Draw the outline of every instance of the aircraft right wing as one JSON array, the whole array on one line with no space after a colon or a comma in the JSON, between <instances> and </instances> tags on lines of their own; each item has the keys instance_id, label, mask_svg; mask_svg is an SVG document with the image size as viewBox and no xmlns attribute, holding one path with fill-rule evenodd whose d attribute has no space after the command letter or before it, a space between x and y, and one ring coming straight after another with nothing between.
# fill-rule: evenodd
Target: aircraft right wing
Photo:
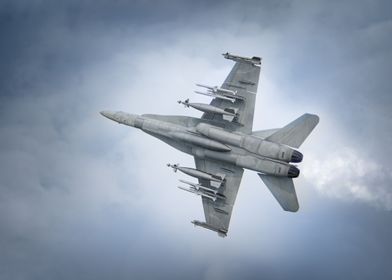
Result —
<instances>
[{"instance_id":1,"label":"aircraft right wing","mask_svg":"<svg viewBox=\"0 0 392 280\"><path fill-rule=\"evenodd\" d=\"M219 198L214 201L206 197L202 197L204 211L206 222L193 221L194 224L217 232L221 236L226 236L229 226L232 211L242 178L243 173L243 169L232 164L197 158L195 156L195 163L197 169L214 175L219 174L224 177L225 181L218 189L219 194L223 195L223 198ZM203 179L199 179L199 183L204 186L211 187L210 181Z\"/></svg>"},{"instance_id":2,"label":"aircraft right wing","mask_svg":"<svg viewBox=\"0 0 392 280\"><path fill-rule=\"evenodd\" d=\"M216 98L211 101L210 105L223 109L234 110L238 115L236 122L238 123L236 130L247 134L252 132L256 95L258 86L260 71L259 63L256 64L246 60L238 60L232 59L236 61L236 62L231 71L220 88L236 92L236 93L242 99L236 99L234 103L230 101ZM221 114L211 113L203 113L202 119L221 121L225 121ZM260 58L254 58L260 61Z\"/></svg>"}]
</instances>

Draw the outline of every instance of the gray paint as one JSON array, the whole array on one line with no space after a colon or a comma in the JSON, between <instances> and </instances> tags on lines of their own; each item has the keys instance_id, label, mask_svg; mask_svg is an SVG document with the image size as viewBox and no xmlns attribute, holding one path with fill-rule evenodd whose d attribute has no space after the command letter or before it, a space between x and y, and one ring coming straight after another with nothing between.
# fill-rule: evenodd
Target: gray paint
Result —
<instances>
[{"instance_id":1,"label":"gray paint","mask_svg":"<svg viewBox=\"0 0 392 280\"><path fill-rule=\"evenodd\" d=\"M278 201L285 211L296 212L299 207L292 178L299 176L299 171L296 166L289 164L293 161L298 162L302 160L302 154L287 146L299 147L318 123L319 119L316 115L306 114L284 127L274 132L264 139L256 137L252 131L255 102L260 70L260 59L236 56L226 53L223 57L237 61L221 88L226 93L231 91L242 98L236 98L234 102L219 98L214 98L210 105L206 104L183 102L178 103L206 112L200 119L182 116L134 115L122 112L101 111L102 116L122 124L137 128L159 139L177 149L195 157L196 169L170 165L175 171L179 170L199 180L199 184L189 184L190 188L178 187L181 189L202 196L206 222L194 221L193 224L215 231L221 236L226 236L229 228L230 219L244 169L260 172L260 176ZM236 118L224 119L226 108L233 108L236 112ZM216 184L214 177L219 178L219 184ZM210 191L214 187L218 188L217 192Z\"/></svg>"},{"instance_id":2,"label":"gray paint","mask_svg":"<svg viewBox=\"0 0 392 280\"><path fill-rule=\"evenodd\" d=\"M390 165L392 124L391 119L391 3L387 1L208 1L149 2L145 1L4 1L0 5L1 14L0 115L0 222L0 267L2 279L240 279L348 279L392 279L390 264L392 257L391 169ZM199 116L196 110L185 110L174 101L190 96L196 82L212 85L224 79L231 65L216 55L227 50L245 54L261 54L264 59L255 112L254 129L281 127L305 111L319 112L322 122L302 147L306 152L297 188L302 210L294 214L283 212L255 173L246 171L232 217L229 236L223 240L202 229L193 229L187 221L193 218L204 220L200 201L176 189L176 177L170 169L164 167L168 159L192 167L192 158L137 130L113 125L95 113L102 108L115 108L140 114L144 112ZM207 98L195 94L191 101L206 102ZM160 157L153 155L158 149Z\"/></svg>"}]
</instances>

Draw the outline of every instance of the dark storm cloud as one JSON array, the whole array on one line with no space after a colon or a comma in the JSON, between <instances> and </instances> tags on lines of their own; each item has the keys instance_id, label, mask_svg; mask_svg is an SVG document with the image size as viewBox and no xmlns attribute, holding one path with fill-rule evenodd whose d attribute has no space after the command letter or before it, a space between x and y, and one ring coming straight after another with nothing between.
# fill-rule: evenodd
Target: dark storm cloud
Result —
<instances>
[{"instance_id":1,"label":"dark storm cloud","mask_svg":"<svg viewBox=\"0 0 392 280\"><path fill-rule=\"evenodd\" d=\"M381 209L391 209L391 170L389 163L391 132L391 33L390 4L382 1L341 2L297 1L194 2L178 1L3 1L0 5L1 62L0 73L0 279L152 279L156 278L255 279L318 278L390 279L389 261L391 257L391 213ZM281 126L305 111L320 113L321 123L304 146L303 177L296 182L302 210L294 215L282 212L255 174L246 174L237 201L228 238L219 240L213 233L191 228L188 221L203 216L199 200L183 195L174 189L176 177L163 167L171 159L192 166L191 159L138 132L115 126L100 117L97 112L103 109L118 108L139 113L195 114L176 107L175 99L188 96L194 82L220 83L232 65L216 57L226 50L246 55L263 55L264 61L255 120L257 126ZM159 149L159 158L151 152Z\"/></svg>"}]
</instances>

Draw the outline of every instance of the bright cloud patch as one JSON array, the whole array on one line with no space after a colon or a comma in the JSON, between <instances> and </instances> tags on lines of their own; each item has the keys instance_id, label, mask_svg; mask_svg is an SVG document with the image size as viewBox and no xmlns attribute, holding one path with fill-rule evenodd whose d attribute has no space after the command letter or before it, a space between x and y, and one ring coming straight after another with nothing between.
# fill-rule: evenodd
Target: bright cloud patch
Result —
<instances>
[{"instance_id":1,"label":"bright cloud patch","mask_svg":"<svg viewBox=\"0 0 392 280\"><path fill-rule=\"evenodd\" d=\"M323 194L345 200L357 200L366 202L374 206L384 208L388 210L392 210L392 189L391 185L392 177L392 170L371 160L364 159L355 151L348 148L344 148L329 155L321 160L311 155L307 156L306 165L303 169L303 174L306 179L312 182L319 191Z\"/></svg>"}]
</instances>

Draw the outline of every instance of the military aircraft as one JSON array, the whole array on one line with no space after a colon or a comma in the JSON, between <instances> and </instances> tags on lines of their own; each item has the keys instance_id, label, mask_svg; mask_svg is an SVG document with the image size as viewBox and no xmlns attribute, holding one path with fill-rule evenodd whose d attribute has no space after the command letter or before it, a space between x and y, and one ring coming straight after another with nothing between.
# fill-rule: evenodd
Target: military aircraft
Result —
<instances>
[{"instance_id":1,"label":"military aircraft","mask_svg":"<svg viewBox=\"0 0 392 280\"><path fill-rule=\"evenodd\" d=\"M182 186L178 188L201 196L206 221L192 221L193 224L216 232L223 237L227 235L232 211L243 174L244 169L255 170L284 210L294 212L298 211L299 206L293 181L300 173L299 169L291 163L300 163L304 156L297 150L318 123L320 118L316 115L304 114L281 129L273 129L252 131L255 103L261 64L261 57L243 57L226 53L222 55L227 59L234 60L235 64L221 87L195 84L207 90L205 92L195 91L213 98L210 104L194 103L187 100L178 103L204 112L200 119L186 116L169 116L150 114L136 115L118 111L105 111L99 112L104 116L121 124L137 128L159 139L177 149L194 157L196 168L184 167L177 164L167 164L174 170L198 179L197 183L181 180L187 187Z\"/></svg>"}]
</instances>

